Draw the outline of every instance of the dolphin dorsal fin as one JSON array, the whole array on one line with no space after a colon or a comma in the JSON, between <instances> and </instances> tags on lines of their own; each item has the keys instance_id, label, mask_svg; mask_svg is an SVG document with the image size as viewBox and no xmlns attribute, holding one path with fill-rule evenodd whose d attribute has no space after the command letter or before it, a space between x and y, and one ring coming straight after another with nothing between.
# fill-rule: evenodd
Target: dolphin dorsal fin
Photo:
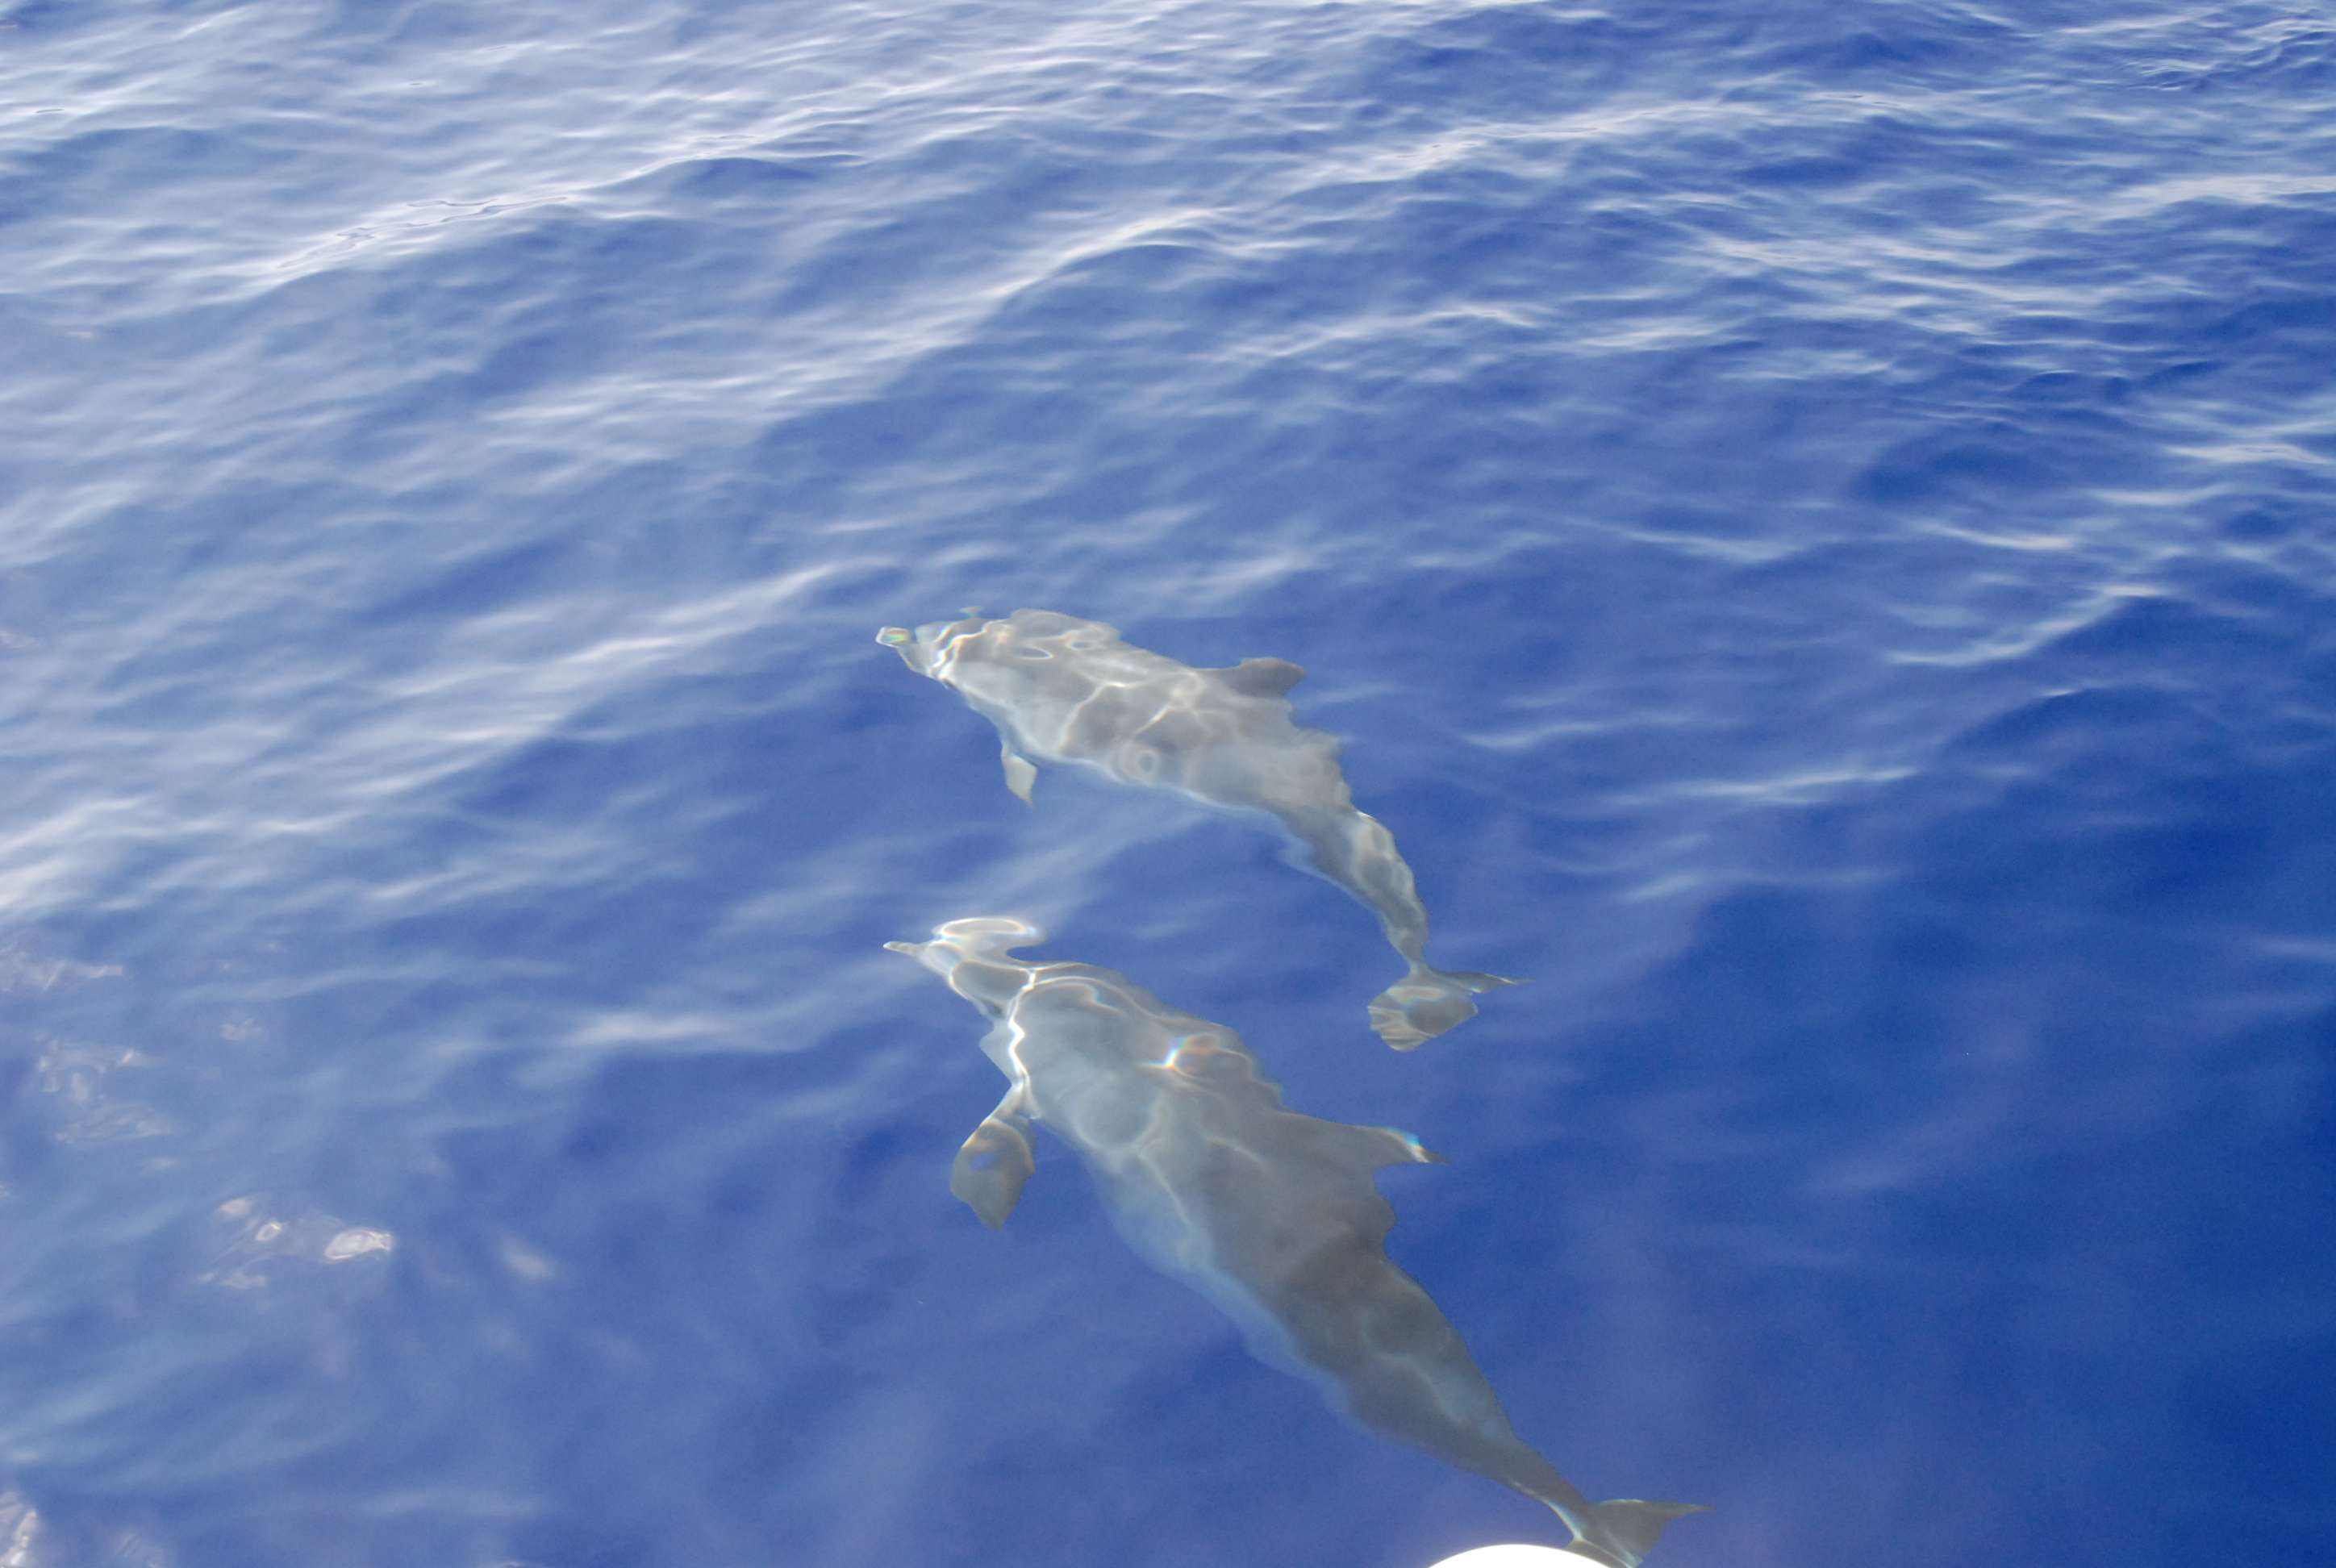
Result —
<instances>
[{"instance_id":1,"label":"dolphin dorsal fin","mask_svg":"<svg viewBox=\"0 0 2336 1568\"><path fill-rule=\"evenodd\" d=\"M1226 685L1245 695L1262 697L1278 696L1285 694L1303 678L1306 672L1302 667L1290 661L1272 657L1251 657L1220 673Z\"/></svg>"}]
</instances>

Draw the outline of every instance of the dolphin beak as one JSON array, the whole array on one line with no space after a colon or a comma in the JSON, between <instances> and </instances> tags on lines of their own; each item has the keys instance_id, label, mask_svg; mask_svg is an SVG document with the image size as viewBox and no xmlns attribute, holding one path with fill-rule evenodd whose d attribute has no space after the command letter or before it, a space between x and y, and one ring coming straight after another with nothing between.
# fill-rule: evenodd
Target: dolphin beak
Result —
<instances>
[{"instance_id":1,"label":"dolphin beak","mask_svg":"<svg viewBox=\"0 0 2336 1568\"><path fill-rule=\"evenodd\" d=\"M886 950L908 958L946 980L949 979L961 960L959 953L939 942L889 941L883 944Z\"/></svg>"},{"instance_id":2,"label":"dolphin beak","mask_svg":"<svg viewBox=\"0 0 2336 1568\"><path fill-rule=\"evenodd\" d=\"M932 651L930 643L904 628L888 626L881 628L877 635L875 640L894 649L910 667L920 674L930 674Z\"/></svg>"}]
</instances>

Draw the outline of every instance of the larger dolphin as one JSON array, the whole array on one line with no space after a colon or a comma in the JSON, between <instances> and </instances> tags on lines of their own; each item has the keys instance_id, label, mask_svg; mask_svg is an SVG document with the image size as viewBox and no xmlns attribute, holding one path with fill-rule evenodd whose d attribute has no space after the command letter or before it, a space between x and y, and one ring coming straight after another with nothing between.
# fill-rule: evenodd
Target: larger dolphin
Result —
<instances>
[{"instance_id":1,"label":"larger dolphin","mask_svg":"<svg viewBox=\"0 0 2336 1568\"><path fill-rule=\"evenodd\" d=\"M1434 969L1424 959L1429 924L1411 872L1385 826L1353 805L1333 735L1296 725L1286 694L1305 674L1299 666L1275 658L1252 658L1225 669L1196 668L1122 641L1114 627L1049 611L1024 609L1004 618L968 618L919 628L884 628L879 634L914 670L953 688L1000 730L1006 782L1027 803L1037 776L1032 759L1091 767L1127 784L1172 789L1215 808L1269 813L1298 842L1307 867L1341 887L1377 914L1388 940L1411 966L1407 974L1370 1003L1371 1026L1390 1047L1406 1051L1475 1015L1473 993L1520 982L1502 976Z\"/></svg>"},{"instance_id":2,"label":"larger dolphin","mask_svg":"<svg viewBox=\"0 0 2336 1568\"><path fill-rule=\"evenodd\" d=\"M1396 1216L1373 1183L1378 1167L1436 1159L1406 1135L1291 1114L1233 1030L1172 1008L1118 972L1085 964L1021 962L1012 950L1044 940L1043 930L1016 919L950 920L928 942L886 944L920 960L993 1020L981 1047L1009 1081L1007 1094L960 1149L950 1186L991 1227L1005 1222L1035 1167L1033 1123L1048 1125L1085 1163L1124 1237L1155 1268L1191 1283L1232 1319L1259 1359L1309 1378L1362 1425L1543 1502L1572 1530L1572 1550L1600 1563L1636 1568L1667 1524L1697 1505L1634 1500L1591 1502L1517 1436L1453 1325L1383 1249Z\"/></svg>"}]
</instances>

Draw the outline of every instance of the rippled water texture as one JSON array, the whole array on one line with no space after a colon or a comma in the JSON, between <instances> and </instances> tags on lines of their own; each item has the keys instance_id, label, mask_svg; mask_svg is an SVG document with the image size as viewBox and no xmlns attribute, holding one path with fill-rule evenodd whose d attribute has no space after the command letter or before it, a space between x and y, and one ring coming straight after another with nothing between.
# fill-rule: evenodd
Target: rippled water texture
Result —
<instances>
[{"instance_id":1,"label":"rippled water texture","mask_svg":"<svg viewBox=\"0 0 2336 1568\"><path fill-rule=\"evenodd\" d=\"M1657 1568L2312 1563L2333 1558L2336 1125L2336 22L2300 5L1117 5L0 4L0 1559L34 1568L475 1564L1422 1564L1488 1540L1560 1538L1536 1505L1344 1424L1119 1244L1086 1183L1040 1181L995 1234L949 1195L950 1159L998 1093L958 1001L881 948L963 915L1006 914L1234 1029L1309 1115L1413 1130L1452 1163L1386 1173L1393 1256L1461 1329L1519 1428L1591 1495L1697 1498ZM1198 668L1267 656L1305 665L1303 722L1339 734L1354 796L1395 833L1455 960L1535 980L1414 1056L1381 1049L1358 1006L1389 979L1377 925L1240 823L1061 769L1028 810L999 786L996 737L870 638L970 607L1066 610Z\"/></svg>"}]
</instances>

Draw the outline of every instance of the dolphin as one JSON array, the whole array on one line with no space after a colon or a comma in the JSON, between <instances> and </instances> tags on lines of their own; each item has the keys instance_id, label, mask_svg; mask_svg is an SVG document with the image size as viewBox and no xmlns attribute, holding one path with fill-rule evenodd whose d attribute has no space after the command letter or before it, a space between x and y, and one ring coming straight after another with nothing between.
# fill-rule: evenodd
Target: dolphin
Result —
<instances>
[{"instance_id":1,"label":"dolphin","mask_svg":"<svg viewBox=\"0 0 2336 1568\"><path fill-rule=\"evenodd\" d=\"M1439 1159L1399 1131L1320 1120L1291 1113L1234 1030L1172 1008L1117 971L1074 962L1020 962L1012 950L1044 940L1042 930L1014 918L975 918L941 924L930 941L885 944L923 963L993 1021L981 1047L1009 1081L1005 1096L960 1148L950 1187L990 1227L1004 1223L1035 1168L1034 1124L1044 1123L1079 1154L1123 1236L1153 1267L1194 1287L1231 1318L1259 1360L1309 1378L1361 1426L1512 1488L1549 1506L1574 1534L1569 1550L1611 1568L1637 1568L1667 1524L1698 1506L1635 1499L1591 1502L1517 1436L1455 1329L1383 1247L1396 1217L1373 1181L1378 1168Z\"/></svg>"},{"instance_id":2,"label":"dolphin","mask_svg":"<svg viewBox=\"0 0 2336 1568\"><path fill-rule=\"evenodd\" d=\"M1007 786L1028 804L1039 761L1091 767L1124 783L1173 790L1213 808L1272 816L1293 839L1299 864L1339 886L1377 914L1387 940L1410 965L1407 974L1371 1002L1372 1028L1392 1047L1406 1051L1475 1015L1474 994L1522 982L1504 976L1434 969L1424 959L1429 924L1411 872L1383 824L1353 806L1334 735L1296 725L1286 694L1305 674L1299 666L1276 658L1251 658L1228 668L1197 668L1124 642L1113 627L1050 611L1024 609L1004 618L968 618L917 629L886 627L878 636L918 672L951 687L998 728Z\"/></svg>"}]
</instances>

